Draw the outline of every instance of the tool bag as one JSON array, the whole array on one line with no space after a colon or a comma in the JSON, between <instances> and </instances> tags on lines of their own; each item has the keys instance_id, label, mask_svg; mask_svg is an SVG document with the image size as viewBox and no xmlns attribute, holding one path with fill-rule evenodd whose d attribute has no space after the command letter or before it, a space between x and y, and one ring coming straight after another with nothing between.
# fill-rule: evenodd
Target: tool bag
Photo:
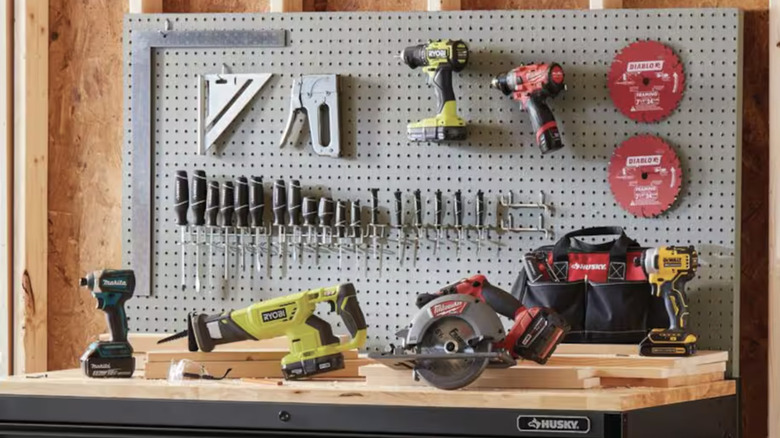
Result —
<instances>
[{"instance_id":1,"label":"tool bag","mask_svg":"<svg viewBox=\"0 0 780 438\"><path fill-rule=\"evenodd\" d=\"M541 247L525 256L524 265L511 292L527 307L542 306L551 308L563 316L572 327L564 342L594 343L639 343L651 328L669 327L662 298L651 295L651 287L641 266L636 266L635 261L645 248L627 236L621 227L595 227L569 232L553 245ZM596 244L584 242L577 237L614 235L619 236L614 240Z\"/></svg>"}]
</instances>

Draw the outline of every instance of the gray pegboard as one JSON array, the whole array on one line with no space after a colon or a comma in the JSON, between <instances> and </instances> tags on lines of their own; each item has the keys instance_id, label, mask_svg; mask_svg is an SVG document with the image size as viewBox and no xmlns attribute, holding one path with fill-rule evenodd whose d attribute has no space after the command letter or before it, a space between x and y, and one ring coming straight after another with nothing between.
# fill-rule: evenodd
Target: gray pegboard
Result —
<instances>
[{"instance_id":1,"label":"gray pegboard","mask_svg":"<svg viewBox=\"0 0 780 438\"><path fill-rule=\"evenodd\" d=\"M380 222L387 222L394 189L404 190L407 224L411 224L411 191L419 187L427 199L441 188L447 203L446 225L452 223L451 199L457 188L465 193L465 224L474 224L473 201L477 189L486 192L488 224L496 224L497 195L508 188L521 192L523 200L535 201L537 192L544 191L555 212L545 221L558 235L585 226L620 225L644 245L694 243L707 263L690 286L693 330L701 334L700 348L735 350L738 315L739 215L741 112L741 12L733 9L562 11L489 11L430 13L361 13L129 15L125 22L125 130L123 226L126 264L131 260L132 161L130 111L131 31L162 31L167 18L174 31L192 30L288 29L288 47L269 49L157 49L152 56L152 144L154 149L153 296L131 299L128 311L132 331L169 332L182 329L187 311L219 312L271 297L345 281L354 282L370 327L369 348L378 348L395 341L394 332L412 317L414 296L475 272L485 272L494 284L510 289L517 273L521 256L528 250L554 241L539 234L491 234L496 244L483 246L478 257L472 243L456 257L454 243L446 242L434 257L432 240L424 243L413 266L410 246L403 265L386 252L380 273L372 260L367 277L347 252L342 271L337 269L337 256L323 253L318 266L309 253L301 266L289 262L285 276L277 266L270 276L238 273L227 288L196 294L191 281L187 291L179 290L180 256L172 206L174 171L204 169L209 179L224 181L240 175L262 175L266 182L266 220L270 219L270 183L275 179L300 179L306 193L369 203L368 187L380 187ZM686 66L686 91L679 110L659 124L638 124L622 116L612 105L604 82L611 59L620 48L638 39L657 39L672 47ZM653 133L666 139L679 153L685 174L681 198L673 209L657 219L637 219L615 204L605 177L608 159L619 142L639 133ZM435 98L421 71L411 70L394 57L402 48L431 38L464 38L472 51L468 67L453 79L460 113L470 124L469 140L450 144L417 144L406 141L405 124L434 114ZM525 62L557 61L565 67L568 90L550 101L563 133L566 148L543 157L536 148L527 115L511 100L489 87L491 77ZM293 129L292 144L280 149L276 146L288 115L290 87L294 76L317 73L340 73L343 157L336 159L313 155L306 126L300 117ZM196 74L219 73L224 63L234 73L273 72L274 76L213 149L205 157L196 154ZM216 286L220 284L222 261L218 255L212 268ZM426 222L432 222L432 201L425 206ZM528 213L522 222L535 223L535 213Z\"/></svg>"}]
</instances>

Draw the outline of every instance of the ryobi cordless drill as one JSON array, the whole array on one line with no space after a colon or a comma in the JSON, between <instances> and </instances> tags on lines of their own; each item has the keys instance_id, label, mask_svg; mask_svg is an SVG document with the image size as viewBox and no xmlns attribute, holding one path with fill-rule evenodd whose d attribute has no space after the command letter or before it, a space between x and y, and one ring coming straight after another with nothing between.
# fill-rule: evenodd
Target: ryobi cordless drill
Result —
<instances>
[{"instance_id":1,"label":"ryobi cordless drill","mask_svg":"<svg viewBox=\"0 0 780 438\"><path fill-rule=\"evenodd\" d=\"M286 379L298 379L344 368L344 358L342 352L363 347L367 336L364 316L357 300L355 289L351 282L334 286L310 290L257 303L245 308L216 315L195 314L191 315L188 329L158 342L162 343L189 336L189 347L191 351L210 352L218 345L247 340L257 340L286 336L290 343L290 353L283 357L281 362L283 374ZM342 343L333 333L330 324L314 314L318 303L329 303L332 310L339 314L351 337L348 342Z\"/></svg>"},{"instance_id":2,"label":"ryobi cordless drill","mask_svg":"<svg viewBox=\"0 0 780 438\"><path fill-rule=\"evenodd\" d=\"M443 40L432 40L427 43L405 48L401 54L402 61L412 68L421 67L433 83L437 101L437 116L408 124L406 132L410 141L435 141L462 140L467 137L466 122L458 116L452 81L452 71L458 72L464 69L468 63L469 51L467 46L463 41L445 39Z\"/></svg>"},{"instance_id":3,"label":"ryobi cordless drill","mask_svg":"<svg viewBox=\"0 0 780 438\"><path fill-rule=\"evenodd\" d=\"M685 284L694 278L698 265L698 255L694 247L670 246L646 249L639 258L635 259L635 263L642 266L652 287L652 293L656 296L663 297L670 323L668 328L653 328L644 341L640 344L640 354L647 356L688 356L696 353L697 335L687 332L688 320L688 298L685 292Z\"/></svg>"},{"instance_id":4,"label":"ryobi cordless drill","mask_svg":"<svg viewBox=\"0 0 780 438\"><path fill-rule=\"evenodd\" d=\"M528 112L537 143L543 154L560 149L563 145L555 117L546 102L547 98L554 97L561 91L565 89L563 68L554 62L550 64L533 64L523 65L496 77L491 82L491 87L498 89L506 95L511 95L513 100L520 102L520 107Z\"/></svg>"},{"instance_id":5,"label":"ryobi cordless drill","mask_svg":"<svg viewBox=\"0 0 780 438\"><path fill-rule=\"evenodd\" d=\"M135 285L135 276L133 270L103 270L95 271L80 279L80 286L89 288L92 294L97 300L97 308L105 312L111 339L107 341L96 341L90 344L87 350L81 357L81 365L83 370L88 377L131 377L135 369L135 360L132 347L127 340L128 328L124 303L133 296Z\"/></svg>"}]
</instances>

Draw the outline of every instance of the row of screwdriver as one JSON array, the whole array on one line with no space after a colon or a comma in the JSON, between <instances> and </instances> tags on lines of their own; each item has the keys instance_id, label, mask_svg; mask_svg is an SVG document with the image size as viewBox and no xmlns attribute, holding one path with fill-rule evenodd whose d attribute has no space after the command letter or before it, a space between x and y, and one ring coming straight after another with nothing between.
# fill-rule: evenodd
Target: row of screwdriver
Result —
<instances>
[{"instance_id":1,"label":"row of screwdriver","mask_svg":"<svg viewBox=\"0 0 780 438\"><path fill-rule=\"evenodd\" d=\"M273 222L266 225L264 218L266 201L262 176L239 176L233 181L220 182L208 179L204 170L194 170L191 182L186 171L180 170L175 174L174 192L175 223L180 227L181 263L181 288L187 288L187 246L195 245L195 290L201 291L201 274L200 246L223 247L224 259L223 279L229 281L230 254L236 255L236 266L246 271L246 256L253 256L257 272L261 272L264 263L270 274L272 253L279 255L284 269L288 251L294 261L300 262L305 248L313 250L318 263L320 248L337 253L341 270L344 250L352 249L357 267L362 255L367 267L368 261L369 241L374 260L381 260L381 253L388 240L394 240L397 246L395 252L399 260L403 262L406 245L414 244L413 260L417 261L417 253L421 240L429 240L429 229L434 233L434 254L438 252L440 241L448 239L448 229L456 231L457 255L468 236L469 229L477 230L477 255L483 241L488 240L491 227L485 226L485 199L482 191L477 192L475 202L475 225L463 226L463 199L460 189L454 193L453 206L454 224L448 225L443 224L445 215L442 192L438 189L433 196L434 220L432 224L424 224L422 197L419 189L413 192L413 222L410 227L404 224L403 196L400 190L394 192L394 225L379 223L378 188L371 188L369 223L363 228L361 218L362 214L360 200L350 202L349 221L347 217L347 202L326 197L303 196L300 181L292 179L288 184L282 179L274 181L272 188L272 202ZM396 230L395 239L389 239L387 228ZM209 257L215 257L212 249ZM208 262L209 270L214 263ZM221 235L220 242L214 239Z\"/></svg>"}]
</instances>

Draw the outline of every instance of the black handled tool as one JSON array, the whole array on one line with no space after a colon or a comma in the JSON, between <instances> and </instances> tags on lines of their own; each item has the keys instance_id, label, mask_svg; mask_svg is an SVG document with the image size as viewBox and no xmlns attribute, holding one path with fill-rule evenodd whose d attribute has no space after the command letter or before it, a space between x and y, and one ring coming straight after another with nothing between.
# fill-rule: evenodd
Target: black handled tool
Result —
<instances>
[{"instance_id":1,"label":"black handled tool","mask_svg":"<svg viewBox=\"0 0 780 438\"><path fill-rule=\"evenodd\" d=\"M457 190L454 194L454 217L455 227L457 232L456 253L456 257L460 256L459 255L461 246L464 239L463 217L462 200L462 194L461 190Z\"/></svg>"},{"instance_id":2,"label":"black handled tool","mask_svg":"<svg viewBox=\"0 0 780 438\"><path fill-rule=\"evenodd\" d=\"M337 241L339 262L338 260L339 270L342 268L343 252L343 246L346 235L347 221L346 216L347 212L346 207L346 203L341 200L337 200L335 208L335 228Z\"/></svg>"},{"instance_id":3,"label":"black handled tool","mask_svg":"<svg viewBox=\"0 0 780 438\"><path fill-rule=\"evenodd\" d=\"M434 255L438 252L440 241L442 234L443 212L442 203L443 203L442 194L441 190L436 190L434 198L434 225L436 237L434 248Z\"/></svg>"},{"instance_id":4,"label":"black handled tool","mask_svg":"<svg viewBox=\"0 0 780 438\"><path fill-rule=\"evenodd\" d=\"M209 230L209 253L208 270L209 278L213 285L213 268L212 270L214 251L214 230L218 225L218 217L220 206L220 187L218 181L209 181L208 183L206 200L205 223Z\"/></svg>"},{"instance_id":5,"label":"black handled tool","mask_svg":"<svg viewBox=\"0 0 780 438\"><path fill-rule=\"evenodd\" d=\"M229 255L230 251L229 236L233 224L234 208L234 186L233 182L228 181L223 183L220 198L221 201L220 210L222 217L222 224L224 231L224 237L223 241L224 247L224 256L223 279L228 282L229 276L228 272L229 266Z\"/></svg>"},{"instance_id":6,"label":"black handled tool","mask_svg":"<svg viewBox=\"0 0 780 438\"><path fill-rule=\"evenodd\" d=\"M482 240L485 238L484 231L485 233L485 214L484 195L482 191L478 189L476 196L476 204L475 202L476 210L475 214L476 220L476 226L478 235L477 244L477 251L476 253L478 257L481 247Z\"/></svg>"},{"instance_id":7,"label":"black handled tool","mask_svg":"<svg viewBox=\"0 0 780 438\"><path fill-rule=\"evenodd\" d=\"M285 181L280 179L279 179L274 182L272 193L273 226L275 226L278 234L277 239L279 250L279 254L284 264L286 254L285 251L286 240L285 219L285 214L287 207L286 192Z\"/></svg>"},{"instance_id":8,"label":"black handled tool","mask_svg":"<svg viewBox=\"0 0 780 438\"><path fill-rule=\"evenodd\" d=\"M176 215L176 223L180 228L181 265L181 286L182 290L186 290L186 251L188 228L187 216L189 208L189 196L188 177L187 172L183 170L176 171L174 185L175 192L174 201L174 211Z\"/></svg>"},{"instance_id":9,"label":"black handled tool","mask_svg":"<svg viewBox=\"0 0 780 438\"><path fill-rule=\"evenodd\" d=\"M419 252L420 241L422 240L424 231L422 213L422 204L421 193L419 189L417 189L413 192L414 226L416 229L416 234L414 250L414 262L416 265L418 250Z\"/></svg>"},{"instance_id":10,"label":"black handled tool","mask_svg":"<svg viewBox=\"0 0 780 438\"><path fill-rule=\"evenodd\" d=\"M333 200L330 198L323 197L319 199L318 210L319 227L321 228L321 234L320 241L325 245L331 245L333 234L332 223L334 215L334 210L335 206Z\"/></svg>"},{"instance_id":11,"label":"black handled tool","mask_svg":"<svg viewBox=\"0 0 780 438\"><path fill-rule=\"evenodd\" d=\"M235 205L236 225L239 235L236 239L238 249L237 256L239 259L242 271L246 272L246 262L245 264L246 251L244 239L244 231L248 225L249 212L248 197L249 188L248 187L248 179L244 176L238 176L235 181Z\"/></svg>"},{"instance_id":12,"label":"black handled tool","mask_svg":"<svg viewBox=\"0 0 780 438\"><path fill-rule=\"evenodd\" d=\"M384 227L380 227L378 223L378 214L379 210L378 203L378 187L369 189L371 194L370 215L370 219L369 226L371 230L370 236L372 241L373 260L379 260L378 250L379 244L379 239L384 237L383 235Z\"/></svg>"},{"instance_id":13,"label":"black handled tool","mask_svg":"<svg viewBox=\"0 0 780 438\"><path fill-rule=\"evenodd\" d=\"M355 266L356 270L359 269L360 259L360 255L359 246L362 246L363 236L361 220L361 208L360 201L356 200L351 203L350 216L351 220L350 225L350 232L355 260Z\"/></svg>"},{"instance_id":14,"label":"black handled tool","mask_svg":"<svg viewBox=\"0 0 780 438\"><path fill-rule=\"evenodd\" d=\"M200 260L201 246L201 235L205 221L205 217L207 189L207 181L205 171L201 170L196 170L193 174L191 189L191 202L190 204L193 215L193 224L195 228L195 271L196 278L195 285L196 292L200 292L201 288L201 264Z\"/></svg>"},{"instance_id":15,"label":"black handled tool","mask_svg":"<svg viewBox=\"0 0 780 438\"><path fill-rule=\"evenodd\" d=\"M302 252L302 241L301 218L302 192L300 181L296 180L291 180L288 187L287 202L287 208L289 220L289 225L292 230L293 258L296 261L300 264L299 253Z\"/></svg>"},{"instance_id":16,"label":"black handled tool","mask_svg":"<svg viewBox=\"0 0 780 438\"><path fill-rule=\"evenodd\" d=\"M256 272L260 273L261 267L261 236L265 234L264 221L264 198L263 181L262 176L251 176L249 182L249 213L250 225L253 229L254 233L255 265Z\"/></svg>"},{"instance_id":17,"label":"black handled tool","mask_svg":"<svg viewBox=\"0 0 780 438\"><path fill-rule=\"evenodd\" d=\"M401 264L403 263L405 246L406 246L406 242L405 227L403 221L403 203L401 190L396 190L394 193L394 214L396 226L398 230L397 243L397 251L398 259Z\"/></svg>"},{"instance_id":18,"label":"black handled tool","mask_svg":"<svg viewBox=\"0 0 780 438\"><path fill-rule=\"evenodd\" d=\"M315 250L315 263L319 263L319 247L317 243L317 233L316 233L318 206L316 198L310 197L303 197L302 208L303 225L306 229L306 241L309 246Z\"/></svg>"}]
</instances>

